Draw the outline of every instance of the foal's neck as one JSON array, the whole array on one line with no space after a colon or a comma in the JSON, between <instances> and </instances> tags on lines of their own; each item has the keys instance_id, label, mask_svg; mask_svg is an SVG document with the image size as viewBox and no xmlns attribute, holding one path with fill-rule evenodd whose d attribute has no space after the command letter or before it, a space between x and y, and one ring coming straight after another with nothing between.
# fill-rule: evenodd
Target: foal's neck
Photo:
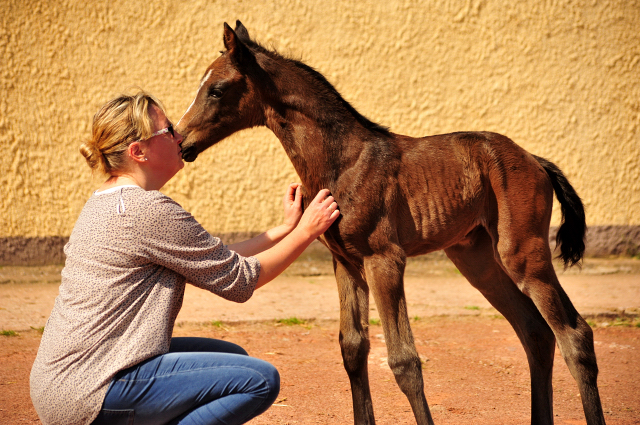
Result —
<instances>
[{"instance_id":1,"label":"foal's neck","mask_svg":"<svg viewBox=\"0 0 640 425\"><path fill-rule=\"evenodd\" d=\"M271 76L277 88L277 96L271 96L265 107L265 124L279 139L304 185L311 190L318 190L322 188L331 188L338 178L341 172L349 168L358 158L370 131L361 125L354 113L358 114L335 92L328 92L316 78L295 66L280 67L279 72Z\"/></svg>"},{"instance_id":2,"label":"foal's neck","mask_svg":"<svg viewBox=\"0 0 640 425\"><path fill-rule=\"evenodd\" d=\"M273 110L267 112L266 124L280 140L282 145L303 183L309 190L317 190L330 187L338 178L341 171L348 169L357 158L364 145L362 139L353 135L357 122L348 122L320 124L315 118L304 111L288 109L284 114L278 114ZM345 131L337 132L327 127L344 127Z\"/></svg>"}]
</instances>

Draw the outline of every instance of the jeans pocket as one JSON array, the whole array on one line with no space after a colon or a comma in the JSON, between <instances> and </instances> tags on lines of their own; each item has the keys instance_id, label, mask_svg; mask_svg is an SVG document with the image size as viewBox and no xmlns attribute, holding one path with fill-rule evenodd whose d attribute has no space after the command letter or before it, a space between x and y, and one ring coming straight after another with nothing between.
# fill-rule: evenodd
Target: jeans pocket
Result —
<instances>
[{"instance_id":1,"label":"jeans pocket","mask_svg":"<svg viewBox=\"0 0 640 425\"><path fill-rule=\"evenodd\" d=\"M134 421L135 411L132 409L115 410L113 409L102 409L99 414L97 418L92 422L92 425L133 425Z\"/></svg>"}]
</instances>

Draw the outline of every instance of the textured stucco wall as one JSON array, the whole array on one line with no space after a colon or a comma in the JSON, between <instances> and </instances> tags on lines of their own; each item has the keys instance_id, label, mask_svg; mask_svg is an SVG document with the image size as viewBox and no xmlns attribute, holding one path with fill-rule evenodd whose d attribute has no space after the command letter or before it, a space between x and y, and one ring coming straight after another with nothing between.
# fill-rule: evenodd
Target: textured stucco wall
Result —
<instances>
[{"instance_id":1,"label":"textured stucco wall","mask_svg":"<svg viewBox=\"0 0 640 425\"><path fill-rule=\"evenodd\" d=\"M396 132L416 136L463 130L489 130L504 133L532 152L559 164L585 201L590 226L640 226L640 2L635 0L475 1L346 0L224 1L198 0L92 1L68 0L48 1L2 0L0 10L0 169L0 237L31 237L68 236L82 205L101 181L89 171L77 147L89 134L92 116L105 101L130 87L138 85L163 99L169 116L175 123L190 103L203 72L222 48L222 24L240 19L258 41L305 62L322 72L362 114ZM279 222L281 197L287 184L297 178L277 139L266 129L251 129L234 136L202 154L194 164L188 164L164 190L195 215L211 233L260 231Z\"/></svg>"}]
</instances>

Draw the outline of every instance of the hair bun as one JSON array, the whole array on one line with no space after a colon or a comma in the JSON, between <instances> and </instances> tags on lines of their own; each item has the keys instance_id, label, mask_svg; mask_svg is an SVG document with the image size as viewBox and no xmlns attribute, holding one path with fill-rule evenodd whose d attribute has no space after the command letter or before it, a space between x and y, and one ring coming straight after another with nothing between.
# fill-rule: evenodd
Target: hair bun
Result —
<instances>
[{"instance_id":1,"label":"hair bun","mask_svg":"<svg viewBox=\"0 0 640 425\"><path fill-rule=\"evenodd\" d=\"M102 154L99 150L96 144L92 139L81 144L80 148L80 152L85 158L90 168L95 171L99 171L104 170L104 159Z\"/></svg>"}]
</instances>

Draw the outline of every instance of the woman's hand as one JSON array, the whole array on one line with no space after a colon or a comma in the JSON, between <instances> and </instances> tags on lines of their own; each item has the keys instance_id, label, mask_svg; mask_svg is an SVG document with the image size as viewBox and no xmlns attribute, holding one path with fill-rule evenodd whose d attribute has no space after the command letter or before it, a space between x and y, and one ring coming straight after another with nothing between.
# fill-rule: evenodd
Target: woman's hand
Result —
<instances>
[{"instance_id":1,"label":"woman's hand","mask_svg":"<svg viewBox=\"0 0 640 425\"><path fill-rule=\"evenodd\" d=\"M298 183L291 183L289 186L283 200L284 212L284 224L289 231L293 230L298 224L302 215L302 204L301 185Z\"/></svg>"},{"instance_id":2,"label":"woman's hand","mask_svg":"<svg viewBox=\"0 0 640 425\"><path fill-rule=\"evenodd\" d=\"M285 220L283 225L277 226L249 240L229 245L229 248L243 256L257 256L262 253L259 258L261 262L265 261L261 275L260 286L272 279L280 273L315 239L327 230L340 214L337 204L328 189L321 190L302 215L302 201L301 186L298 182L289 186L283 200ZM278 249L268 254L264 251L270 251L275 246L279 246ZM280 244L287 236L291 240L286 243ZM269 272L264 271L269 268Z\"/></svg>"},{"instance_id":3,"label":"woman's hand","mask_svg":"<svg viewBox=\"0 0 640 425\"><path fill-rule=\"evenodd\" d=\"M301 217L295 211L301 211L300 184L291 184L285 196L285 217L292 222L296 222L297 226L277 243L267 250L254 254L262 266L256 288L263 286L284 271L309 245L315 239L327 230L332 223L339 217L340 213L338 206L329 190L325 189L320 191L307 207Z\"/></svg>"},{"instance_id":4,"label":"woman's hand","mask_svg":"<svg viewBox=\"0 0 640 425\"><path fill-rule=\"evenodd\" d=\"M305 210L297 227L308 232L311 237L315 239L327 230L330 226L340 215L337 203L331 195L329 189L321 189Z\"/></svg>"}]
</instances>

